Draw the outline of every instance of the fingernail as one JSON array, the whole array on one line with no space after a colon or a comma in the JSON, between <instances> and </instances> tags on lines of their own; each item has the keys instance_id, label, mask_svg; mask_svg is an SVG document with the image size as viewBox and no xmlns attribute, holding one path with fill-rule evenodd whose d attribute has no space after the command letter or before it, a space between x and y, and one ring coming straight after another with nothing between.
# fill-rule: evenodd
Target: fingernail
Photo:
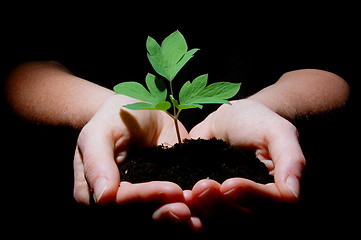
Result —
<instances>
[{"instance_id":1,"label":"fingernail","mask_svg":"<svg viewBox=\"0 0 361 240\"><path fill-rule=\"evenodd\" d=\"M298 178L294 176L293 177L292 175L288 177L286 181L286 185L296 198L300 197L299 196L300 189L299 182Z\"/></svg>"},{"instance_id":2,"label":"fingernail","mask_svg":"<svg viewBox=\"0 0 361 240\"><path fill-rule=\"evenodd\" d=\"M121 164L125 159L127 155L127 152L125 151L121 151L123 152L120 152L116 158L116 160L117 164Z\"/></svg>"},{"instance_id":3,"label":"fingernail","mask_svg":"<svg viewBox=\"0 0 361 240\"><path fill-rule=\"evenodd\" d=\"M233 193L236 189L237 191L237 187L235 188L233 188L222 194L225 195L226 195L226 196Z\"/></svg>"},{"instance_id":4,"label":"fingernail","mask_svg":"<svg viewBox=\"0 0 361 240\"><path fill-rule=\"evenodd\" d=\"M205 196L210 192L211 188L209 188L207 189L201 193L196 197L201 198Z\"/></svg>"},{"instance_id":5,"label":"fingernail","mask_svg":"<svg viewBox=\"0 0 361 240\"><path fill-rule=\"evenodd\" d=\"M157 210L153 213L152 219L156 221L171 221L176 223L181 222L181 218L179 217L171 211L163 212L165 211L161 208Z\"/></svg>"},{"instance_id":6,"label":"fingernail","mask_svg":"<svg viewBox=\"0 0 361 240\"><path fill-rule=\"evenodd\" d=\"M104 177L102 177L97 180L96 181L94 187L94 195L93 193L94 200L95 202L99 202L99 201L107 188L108 188L109 184L107 179Z\"/></svg>"},{"instance_id":7,"label":"fingernail","mask_svg":"<svg viewBox=\"0 0 361 240\"><path fill-rule=\"evenodd\" d=\"M182 221L181 220L178 216L173 213L174 212L169 211L168 214L169 220L170 218L173 222L177 223Z\"/></svg>"}]
</instances>

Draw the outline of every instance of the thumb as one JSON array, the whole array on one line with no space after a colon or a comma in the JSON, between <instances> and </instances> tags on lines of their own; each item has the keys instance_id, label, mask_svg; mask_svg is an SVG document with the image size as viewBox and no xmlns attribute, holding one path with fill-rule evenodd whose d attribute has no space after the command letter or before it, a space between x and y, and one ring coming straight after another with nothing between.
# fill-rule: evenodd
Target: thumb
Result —
<instances>
[{"instance_id":1,"label":"thumb","mask_svg":"<svg viewBox=\"0 0 361 240\"><path fill-rule=\"evenodd\" d=\"M104 134L98 134L102 131L89 131L92 132L90 137L87 131L82 132L78 140L79 151L84 167L84 176L93 195L94 201L101 204L106 204L115 201L116 195L120 182L118 167L114 159L114 144L111 140L106 138Z\"/></svg>"},{"instance_id":2,"label":"thumb","mask_svg":"<svg viewBox=\"0 0 361 240\"><path fill-rule=\"evenodd\" d=\"M206 118L206 119L195 126L194 126L189 133L190 138L196 139L200 138L205 139L209 139L215 137L214 134L212 134L209 126L210 122L208 118Z\"/></svg>"},{"instance_id":3,"label":"thumb","mask_svg":"<svg viewBox=\"0 0 361 240\"><path fill-rule=\"evenodd\" d=\"M302 175L303 169L305 168L306 162L302 151L297 138L295 134L287 138L277 138L277 140L272 141L269 147L270 155L274 162L275 166L274 172L275 180L277 186L284 198L291 202L291 201L295 201L299 198L300 192L300 182Z\"/></svg>"}]
</instances>

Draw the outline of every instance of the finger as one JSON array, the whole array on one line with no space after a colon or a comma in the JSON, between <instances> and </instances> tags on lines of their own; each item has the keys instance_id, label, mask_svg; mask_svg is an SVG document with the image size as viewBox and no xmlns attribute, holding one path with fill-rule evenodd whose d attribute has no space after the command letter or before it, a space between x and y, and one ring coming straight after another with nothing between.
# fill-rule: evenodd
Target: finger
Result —
<instances>
[{"instance_id":1,"label":"finger","mask_svg":"<svg viewBox=\"0 0 361 240\"><path fill-rule=\"evenodd\" d=\"M190 227L194 232L198 232L202 230L203 228L203 224L200 218L195 216L192 216L189 221L189 223L188 223Z\"/></svg>"},{"instance_id":2,"label":"finger","mask_svg":"<svg viewBox=\"0 0 361 240\"><path fill-rule=\"evenodd\" d=\"M277 203L281 202L281 194L280 192L274 183L266 184L260 184L255 182L248 179L240 178L232 178L225 181L221 186L220 191L227 200L235 204L244 210L246 209L253 212L262 211Z\"/></svg>"},{"instance_id":3,"label":"finger","mask_svg":"<svg viewBox=\"0 0 361 240\"><path fill-rule=\"evenodd\" d=\"M188 208L186 204L179 202L175 202L177 203L172 203L166 204L162 206L154 212L152 216L153 220L158 221L165 221L163 220L169 221L175 223L182 223L189 222L189 221L191 217L191 212L189 208Z\"/></svg>"},{"instance_id":4,"label":"finger","mask_svg":"<svg viewBox=\"0 0 361 240\"><path fill-rule=\"evenodd\" d=\"M211 180L205 179L198 182L194 187L192 191L193 196L192 201L188 200L187 205L191 207L192 213L203 218L226 216L226 217L235 216L239 216L239 214L249 213L249 209L241 206L231 201L226 198L221 191L221 186L218 182Z\"/></svg>"},{"instance_id":5,"label":"finger","mask_svg":"<svg viewBox=\"0 0 361 240\"><path fill-rule=\"evenodd\" d=\"M191 190L183 190L183 194L184 202L188 205L190 205L192 202L193 198L193 194Z\"/></svg>"},{"instance_id":6,"label":"finger","mask_svg":"<svg viewBox=\"0 0 361 240\"><path fill-rule=\"evenodd\" d=\"M197 217L191 215L191 211L185 203L181 203L177 202L178 203L171 203L164 205L155 211L153 215L152 216L153 220L158 221L165 221L178 224L186 224L191 229L195 232L199 232L202 228L203 226L201 220Z\"/></svg>"},{"instance_id":7,"label":"finger","mask_svg":"<svg viewBox=\"0 0 361 240\"><path fill-rule=\"evenodd\" d=\"M178 142L178 139L174 121L167 115L166 117L168 121L164 121L161 126L162 126L162 130L157 140L157 144L164 144L172 146L173 145ZM184 139L188 139L189 137L188 131L186 129L183 124L179 121L177 121L179 133L182 140Z\"/></svg>"},{"instance_id":8,"label":"finger","mask_svg":"<svg viewBox=\"0 0 361 240\"><path fill-rule=\"evenodd\" d=\"M106 136L100 127L95 128L91 128L81 133L78 140L79 150L82 157L84 168L84 175L93 193L93 197L96 202L102 204L106 204L114 201L120 182L119 171L114 159L114 143L110 136Z\"/></svg>"},{"instance_id":9,"label":"finger","mask_svg":"<svg viewBox=\"0 0 361 240\"><path fill-rule=\"evenodd\" d=\"M125 204L135 202L139 202L160 203L162 204L172 202L184 202L183 192L181 188L177 184L170 182L156 181L151 182L147 182L143 183L132 184L128 182L121 182L116 198L116 202L119 204Z\"/></svg>"},{"instance_id":10,"label":"finger","mask_svg":"<svg viewBox=\"0 0 361 240\"><path fill-rule=\"evenodd\" d=\"M198 216L205 217L214 216L222 212L228 211L227 210L228 205L225 201L220 191L220 187L221 185L217 182L213 180L207 179L203 179L195 184L192 190L192 198L190 201L188 198L187 202L191 208L192 212L193 212Z\"/></svg>"},{"instance_id":11,"label":"finger","mask_svg":"<svg viewBox=\"0 0 361 240\"><path fill-rule=\"evenodd\" d=\"M258 159L263 163L264 163L268 170L270 175L274 176L274 163L269 155L269 154L268 150L261 146L259 146L255 153L257 159Z\"/></svg>"},{"instance_id":12,"label":"finger","mask_svg":"<svg viewBox=\"0 0 361 240\"><path fill-rule=\"evenodd\" d=\"M73 195L77 202L84 204L90 204L90 199L91 195L89 187L84 174L84 168L83 164L79 150L77 145L75 152L73 164L74 170L74 186Z\"/></svg>"},{"instance_id":13,"label":"finger","mask_svg":"<svg viewBox=\"0 0 361 240\"><path fill-rule=\"evenodd\" d=\"M200 138L205 139L209 139L215 136L211 133L211 132L208 125L209 123L210 122L208 116L205 120L193 127L189 133L190 138L196 139Z\"/></svg>"},{"instance_id":14,"label":"finger","mask_svg":"<svg viewBox=\"0 0 361 240\"><path fill-rule=\"evenodd\" d=\"M192 216L189 222L189 225L193 231L197 232L201 230L203 228L203 224L201 220L198 216ZM191 190L184 190L183 193L183 195L185 202L186 205L191 208L192 211L194 203L193 200L193 194ZM193 211L192 214L194 215Z\"/></svg>"},{"instance_id":15,"label":"finger","mask_svg":"<svg viewBox=\"0 0 361 240\"><path fill-rule=\"evenodd\" d=\"M298 132L294 129L287 132L288 135L285 134L281 137L277 137L270 141L269 148L270 156L274 163L274 172L275 182L281 193L284 199L290 202L295 202L299 199L300 191L300 182L303 170L306 164L304 156L298 141L297 133Z\"/></svg>"},{"instance_id":16,"label":"finger","mask_svg":"<svg viewBox=\"0 0 361 240\"><path fill-rule=\"evenodd\" d=\"M221 185L216 181L209 179L202 179L196 183L192 189L192 192L193 198L203 199L214 200L212 196L218 192L219 192L220 187Z\"/></svg>"}]
</instances>

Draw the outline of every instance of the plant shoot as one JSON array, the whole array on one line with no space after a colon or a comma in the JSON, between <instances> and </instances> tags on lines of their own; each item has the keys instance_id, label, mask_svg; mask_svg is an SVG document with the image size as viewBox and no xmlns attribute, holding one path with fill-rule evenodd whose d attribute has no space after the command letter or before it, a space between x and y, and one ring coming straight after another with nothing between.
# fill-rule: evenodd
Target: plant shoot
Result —
<instances>
[{"instance_id":1,"label":"plant shoot","mask_svg":"<svg viewBox=\"0 0 361 240\"><path fill-rule=\"evenodd\" d=\"M231 104L227 99L231 98L236 95L240 88L240 83L219 82L207 85L208 77L208 73L197 77L192 81L186 81L179 91L179 101L175 97L172 83L177 74L199 49L196 48L189 50L185 39L179 31L175 31L163 40L160 46L153 37L148 37L146 42L147 56L154 70L159 76L149 73L146 76L145 81L147 89L141 84L133 81L120 83L113 87L116 93L124 95L140 100L140 102L126 105L123 107L133 110L160 110L165 112L174 120L176 132L179 144L181 145L182 141L179 130L178 123L178 119L181 111L185 109L198 108L203 108L202 104ZM168 81L168 87L163 78ZM168 96L168 88L171 91ZM168 112L170 108L173 112Z\"/></svg>"}]
</instances>

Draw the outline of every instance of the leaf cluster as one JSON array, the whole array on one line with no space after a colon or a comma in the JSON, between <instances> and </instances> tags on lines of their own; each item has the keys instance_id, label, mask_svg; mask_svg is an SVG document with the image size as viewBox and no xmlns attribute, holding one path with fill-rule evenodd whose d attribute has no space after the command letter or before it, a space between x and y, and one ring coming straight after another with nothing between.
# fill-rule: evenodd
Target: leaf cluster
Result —
<instances>
[{"instance_id":1,"label":"leaf cluster","mask_svg":"<svg viewBox=\"0 0 361 240\"><path fill-rule=\"evenodd\" d=\"M162 78L156 76L148 72L145 79L147 90L142 84L135 82L124 82L117 84L114 88L115 92L140 100L141 102L125 105L124 107L133 110L160 110L167 111L172 105L179 110L172 115L175 119L179 114L180 110L194 108L202 108L202 104L221 104L225 103L230 104L228 99L234 96L240 89L240 84L236 83L222 82L213 83L207 86L208 74L200 75L192 81L187 81L182 87L179 93L179 101L174 98L173 94L169 94L169 100L167 100L168 92L167 87ZM169 81L171 91L172 93L172 81L185 64L190 60L199 49L196 48L189 50L186 42L183 36L179 31L175 31L163 40L160 46L153 38L148 37L146 42L147 56L152 66L157 73Z\"/></svg>"},{"instance_id":2,"label":"leaf cluster","mask_svg":"<svg viewBox=\"0 0 361 240\"><path fill-rule=\"evenodd\" d=\"M186 42L183 36L179 31L175 31L175 32L171 34L159 45L150 35L147 39L146 44L147 52L148 50L147 56L152 66L157 73L162 76L166 78L167 80L172 81L176 75L180 70L194 55L199 49L196 48L188 51L188 47Z\"/></svg>"}]
</instances>

